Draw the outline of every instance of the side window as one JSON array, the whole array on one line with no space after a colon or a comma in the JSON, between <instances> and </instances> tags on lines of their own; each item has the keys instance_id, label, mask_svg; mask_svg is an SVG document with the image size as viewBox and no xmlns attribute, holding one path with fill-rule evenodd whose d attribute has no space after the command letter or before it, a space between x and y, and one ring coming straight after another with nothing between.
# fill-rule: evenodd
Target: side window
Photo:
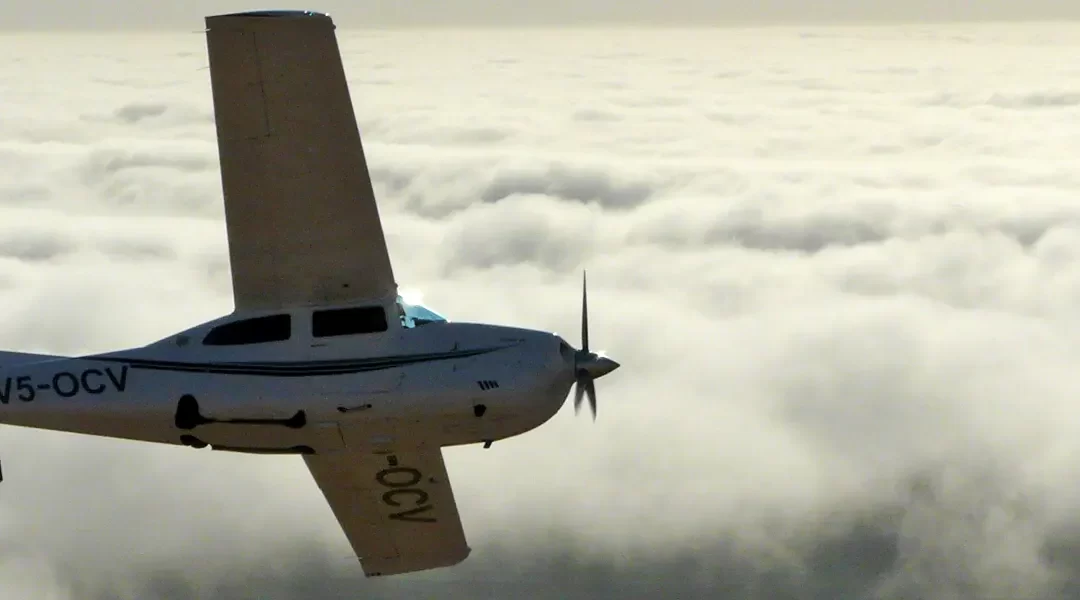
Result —
<instances>
[{"instance_id":1,"label":"side window","mask_svg":"<svg viewBox=\"0 0 1080 600\"><path fill-rule=\"evenodd\" d=\"M312 334L315 338L383 332L388 330L388 325L385 312L382 307L359 307L353 308L314 311L312 318Z\"/></svg>"},{"instance_id":2,"label":"side window","mask_svg":"<svg viewBox=\"0 0 1080 600\"><path fill-rule=\"evenodd\" d=\"M216 346L241 345L285 341L290 338L291 319L289 314L281 314L236 321L218 326L211 330L203 340L203 345Z\"/></svg>"}]
</instances>

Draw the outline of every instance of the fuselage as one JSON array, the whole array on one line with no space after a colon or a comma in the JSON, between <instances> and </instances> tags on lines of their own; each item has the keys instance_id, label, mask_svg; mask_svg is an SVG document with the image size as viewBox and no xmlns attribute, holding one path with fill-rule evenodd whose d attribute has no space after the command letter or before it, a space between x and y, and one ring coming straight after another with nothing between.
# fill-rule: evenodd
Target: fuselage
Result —
<instances>
[{"instance_id":1,"label":"fuselage","mask_svg":"<svg viewBox=\"0 0 1080 600\"><path fill-rule=\"evenodd\" d=\"M553 333L483 324L430 321L419 326L394 318L336 323L302 309L268 315L229 315L140 348L76 358L45 358L10 354L7 363L0 363L0 423L93 435L247 452L312 453L342 449L376 449L406 445L448 446L498 440L528 431L549 420L560 409L574 380L574 349ZM320 312L360 315L377 307L344 307ZM385 307L385 315L394 315L394 304Z\"/></svg>"}]
</instances>

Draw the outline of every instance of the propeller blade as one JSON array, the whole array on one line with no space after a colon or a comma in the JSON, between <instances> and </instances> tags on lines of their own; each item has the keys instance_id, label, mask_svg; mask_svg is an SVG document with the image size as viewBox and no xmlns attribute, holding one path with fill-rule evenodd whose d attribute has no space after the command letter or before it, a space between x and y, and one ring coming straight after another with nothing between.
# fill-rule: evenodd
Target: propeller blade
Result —
<instances>
[{"instance_id":1,"label":"propeller blade","mask_svg":"<svg viewBox=\"0 0 1080 600\"><path fill-rule=\"evenodd\" d=\"M586 391L588 398L594 422L597 415L597 401L594 380L590 377L586 382Z\"/></svg>"},{"instance_id":2,"label":"propeller blade","mask_svg":"<svg viewBox=\"0 0 1080 600\"><path fill-rule=\"evenodd\" d=\"M581 333L582 349L585 353L589 353L588 320L587 297L587 290L586 273L583 269L583 284L582 307L582 329Z\"/></svg>"},{"instance_id":3,"label":"propeller blade","mask_svg":"<svg viewBox=\"0 0 1080 600\"><path fill-rule=\"evenodd\" d=\"M581 334L582 348L574 353L575 387L575 398L574 402L575 414L579 413L584 397L587 395L594 422L597 416L597 399L594 378L602 377L618 368L619 364L603 355L591 352L589 348L587 285L587 274L583 269L582 278L582 305Z\"/></svg>"}]
</instances>

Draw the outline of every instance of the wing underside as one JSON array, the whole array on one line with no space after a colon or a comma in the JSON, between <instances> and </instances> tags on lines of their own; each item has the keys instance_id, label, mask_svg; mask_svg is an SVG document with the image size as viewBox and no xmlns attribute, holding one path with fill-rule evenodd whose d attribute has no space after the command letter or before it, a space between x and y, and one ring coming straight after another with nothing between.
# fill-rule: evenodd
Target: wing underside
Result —
<instances>
[{"instance_id":1,"label":"wing underside","mask_svg":"<svg viewBox=\"0 0 1080 600\"><path fill-rule=\"evenodd\" d=\"M207 43L236 310L265 310L305 305L335 304L386 299L397 292L334 29L329 16L301 11L265 11L206 17Z\"/></svg>"},{"instance_id":2,"label":"wing underside","mask_svg":"<svg viewBox=\"0 0 1080 600\"><path fill-rule=\"evenodd\" d=\"M304 456L304 460L358 557L367 577L392 575L455 565L464 560L469 551L440 448L436 447L420 447L412 449L385 453L344 452Z\"/></svg>"}]
</instances>

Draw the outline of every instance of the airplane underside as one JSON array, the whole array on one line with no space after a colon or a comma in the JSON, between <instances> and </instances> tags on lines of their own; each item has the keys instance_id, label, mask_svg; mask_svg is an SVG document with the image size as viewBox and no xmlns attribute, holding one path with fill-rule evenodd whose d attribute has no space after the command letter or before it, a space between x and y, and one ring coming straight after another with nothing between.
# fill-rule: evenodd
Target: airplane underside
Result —
<instances>
[{"instance_id":1,"label":"airplane underside","mask_svg":"<svg viewBox=\"0 0 1080 600\"><path fill-rule=\"evenodd\" d=\"M390 399L374 396L332 406L302 401L278 403L275 408L221 410L225 402L202 402L192 393L184 393L174 403L138 402L138 409L130 405L108 411L73 402L25 405L23 410L3 411L0 423L11 425L112 438L187 446L192 448L269 455L308 455L347 450L370 451L393 446L426 444L439 447L491 442L524 433L548 421L565 400L573 381L558 378L539 389L499 389L465 403L438 397L417 399L412 405L427 408L411 412L397 412L386 404L400 401L400 396Z\"/></svg>"}]
</instances>

